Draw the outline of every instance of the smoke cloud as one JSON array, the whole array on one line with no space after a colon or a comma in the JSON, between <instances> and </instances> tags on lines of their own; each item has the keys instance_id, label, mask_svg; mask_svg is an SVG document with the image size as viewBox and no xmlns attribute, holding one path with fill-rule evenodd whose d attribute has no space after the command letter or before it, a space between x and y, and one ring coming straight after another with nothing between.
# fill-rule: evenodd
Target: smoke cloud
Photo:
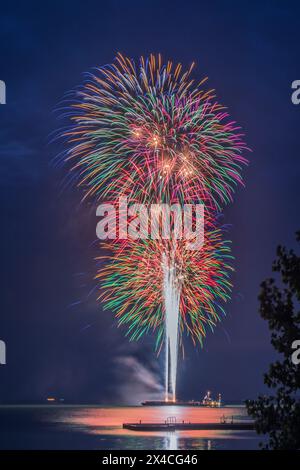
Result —
<instances>
[{"instance_id":1,"label":"smoke cloud","mask_svg":"<svg viewBox=\"0 0 300 470\"><path fill-rule=\"evenodd\" d=\"M140 404L141 401L162 399L164 390L158 370L158 365L153 363L148 368L140 361L136 357L127 355L115 359L116 368L119 378L120 387L119 394L121 402L132 405Z\"/></svg>"}]
</instances>

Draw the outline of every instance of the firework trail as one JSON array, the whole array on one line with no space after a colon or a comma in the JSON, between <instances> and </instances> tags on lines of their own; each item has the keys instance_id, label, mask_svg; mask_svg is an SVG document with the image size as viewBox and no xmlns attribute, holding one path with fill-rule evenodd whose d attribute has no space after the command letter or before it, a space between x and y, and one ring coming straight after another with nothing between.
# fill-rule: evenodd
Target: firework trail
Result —
<instances>
[{"instance_id":1,"label":"firework trail","mask_svg":"<svg viewBox=\"0 0 300 470\"><path fill-rule=\"evenodd\" d=\"M181 286L180 279L177 275L176 270L177 270L173 254L169 259L164 252L162 258L163 284L163 292L165 315L166 360L166 367L165 378L166 382L165 389L165 399L168 400L168 393L169 387L168 380L170 374L172 398L174 402L176 399L176 382L177 368L178 346L179 305L180 305Z\"/></svg>"},{"instance_id":2,"label":"firework trail","mask_svg":"<svg viewBox=\"0 0 300 470\"><path fill-rule=\"evenodd\" d=\"M121 196L127 197L131 203L164 204L204 203L209 220L205 236L204 245L200 251L187 250L185 241L143 240L112 243L106 246L110 251L108 262L97 274L102 287L100 298L107 308L114 311L120 324L127 325L130 338L136 340L152 329L156 334L158 351L164 340L166 347L166 392L170 374L173 397L175 399L178 344L184 331L195 341L202 342L207 326L212 330L224 312L221 303L229 298L230 289L229 274L231 269L229 243L222 240L221 231L214 222L215 214L231 201L236 185L242 184L241 167L248 162L242 155L247 148L239 127L230 118L224 107L217 102L213 90L204 89L205 79L197 84L192 77L193 64L188 70L183 70L181 64L163 63L160 55L145 59L141 57L138 63L119 54L113 64L97 68L93 74L89 74L84 85L75 92L75 98L67 113L73 123L63 134L70 144L65 158L70 164L70 170L76 172L78 184L84 191L84 197L94 201L115 201Z\"/></svg>"},{"instance_id":3,"label":"firework trail","mask_svg":"<svg viewBox=\"0 0 300 470\"><path fill-rule=\"evenodd\" d=\"M165 340L166 354L166 393L168 397L168 382L170 377L173 398L176 390L177 348L184 332L191 337L195 344L198 340L201 344L208 328L211 332L225 313L221 304L229 299L231 290L230 275L232 268L232 256L230 252L230 242L222 240L222 230L216 229L212 231L205 230L203 246L201 250L190 251L187 247L185 241L178 241L175 250L173 242L152 240L127 241L122 244L107 244L103 247L112 253L107 255L102 255L99 259L103 265L96 276L103 288L99 297L105 309L115 312L119 325L127 325L127 333L131 340L137 340L147 333L152 331L156 336L156 346L159 352Z\"/></svg>"}]
</instances>

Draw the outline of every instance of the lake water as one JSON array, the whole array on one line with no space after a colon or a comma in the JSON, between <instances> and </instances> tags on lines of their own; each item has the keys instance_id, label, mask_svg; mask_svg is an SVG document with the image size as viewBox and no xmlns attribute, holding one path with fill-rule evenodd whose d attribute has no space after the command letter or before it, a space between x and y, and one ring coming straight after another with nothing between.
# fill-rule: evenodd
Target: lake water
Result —
<instances>
[{"instance_id":1,"label":"lake water","mask_svg":"<svg viewBox=\"0 0 300 470\"><path fill-rule=\"evenodd\" d=\"M241 406L230 406L218 409L187 407L123 407L75 406L0 406L0 449L103 449L107 450L122 449L168 450L225 449L258 449L258 443L263 439L253 431L191 431L161 432L138 432L126 430L121 427L124 422L161 422L170 417L176 417L177 421L204 422L219 422L221 416L233 417L234 421L247 419L245 407Z\"/></svg>"}]
</instances>

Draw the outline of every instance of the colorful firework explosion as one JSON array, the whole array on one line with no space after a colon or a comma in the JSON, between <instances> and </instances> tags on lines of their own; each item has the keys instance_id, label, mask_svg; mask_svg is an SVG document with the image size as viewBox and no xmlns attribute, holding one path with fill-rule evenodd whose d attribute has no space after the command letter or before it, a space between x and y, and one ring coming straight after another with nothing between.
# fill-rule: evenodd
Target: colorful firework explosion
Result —
<instances>
[{"instance_id":1,"label":"colorful firework explosion","mask_svg":"<svg viewBox=\"0 0 300 470\"><path fill-rule=\"evenodd\" d=\"M157 336L157 348L164 339L164 296L162 287L164 278L163 255L165 255L171 268L175 270L175 281L180 289L179 324L180 333L186 332L194 340L198 340L201 344L207 327L212 330L224 312L221 303L228 300L231 289L229 278L229 273L232 269L231 265L230 242L222 240L222 232L218 228L213 231L206 231L202 250L187 250L185 241L177 241L175 246L172 241L142 240L126 242L122 244L106 245L106 249L112 250L112 254L105 257L100 257L101 261L106 261L105 266L100 268L97 278L101 283L103 289L99 298L104 302L105 308L115 312L120 324L128 325L128 333L131 339L137 340L145 333L153 330Z\"/></svg>"},{"instance_id":2,"label":"colorful firework explosion","mask_svg":"<svg viewBox=\"0 0 300 470\"><path fill-rule=\"evenodd\" d=\"M157 204L204 204L208 215L204 237L204 244L200 250L189 250L185 241L172 238L168 241L164 240L141 239L101 245L111 250L105 265L101 267L96 277L101 283L102 289L100 297L106 308L114 311L121 325L126 325L131 339L138 339L151 329L156 333L158 351L164 340L166 345L166 399L168 394L169 360L173 395L175 401L178 341L184 331L195 341L202 343L207 327L212 330L224 312L221 303L228 300L231 288L229 278L231 254L228 241L222 241L222 235L214 220L223 205L231 201L236 185L242 184L241 167L248 162L242 154L247 149L239 127L230 118L224 107L217 102L213 90L204 89L205 78L197 85L191 77L194 64L187 70L183 70L181 64L163 63L160 55L151 55L149 59L140 58L138 63L119 54L114 64L98 68L75 93L76 97L68 113L73 124L63 135L71 145L66 156L87 198L96 201L108 200L114 205L120 196L126 197L130 203Z\"/></svg>"},{"instance_id":3,"label":"colorful firework explosion","mask_svg":"<svg viewBox=\"0 0 300 470\"><path fill-rule=\"evenodd\" d=\"M242 182L240 175L241 165L247 163L241 152L246 148L238 126L229 119L224 107L216 102L212 90L203 90L204 79L197 86L191 78L192 66L184 72L180 64L175 66L169 61L163 66L161 56L150 55L150 59L141 58L137 66L134 61L119 54L114 64L99 68L88 79L83 87L76 92L76 102L72 104L71 117L74 125L64 133L71 145L66 159L73 161L72 169L79 172L80 185L84 188L85 197L114 199L124 193L133 201L150 203L153 199L168 202L177 201L201 201L210 207L220 209L222 204L230 201L236 185Z\"/></svg>"}]
</instances>

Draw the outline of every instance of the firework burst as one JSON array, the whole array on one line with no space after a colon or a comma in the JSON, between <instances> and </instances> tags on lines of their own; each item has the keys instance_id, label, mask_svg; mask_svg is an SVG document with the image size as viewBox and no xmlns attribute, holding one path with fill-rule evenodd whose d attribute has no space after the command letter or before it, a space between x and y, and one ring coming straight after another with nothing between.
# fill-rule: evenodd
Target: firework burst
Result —
<instances>
[{"instance_id":1,"label":"firework burst","mask_svg":"<svg viewBox=\"0 0 300 470\"><path fill-rule=\"evenodd\" d=\"M66 159L84 191L84 197L93 201L109 201L115 206L120 196L126 197L129 203L148 204L204 204L208 215L203 245L200 250L191 250L184 239L138 239L102 244L102 248L109 250L109 256L100 256L101 266L95 278L102 284L100 298L106 309L114 311L120 325L126 325L129 337L135 341L148 331L155 332L157 349L166 343L166 400L168 397L170 375L172 394L175 401L178 342L185 331L195 342L202 342L208 328L212 331L224 313L222 304L229 299L231 288L229 274L232 269L229 241L222 241L222 233L215 223L216 214L231 200L236 186L242 184L241 169L247 162L242 153L247 149L239 127L231 120L225 108L217 102L214 91L205 88L206 79L196 83L192 77L193 64L186 70L170 61L163 63L160 55L151 55L149 59L140 58L138 63L119 54L113 64L98 68L74 94L75 98L68 111L72 124L62 135L69 143Z\"/></svg>"},{"instance_id":2,"label":"firework burst","mask_svg":"<svg viewBox=\"0 0 300 470\"><path fill-rule=\"evenodd\" d=\"M238 126L229 119L224 107L216 102L213 90L204 91L204 79L197 86L191 76L193 65L185 72L180 64L174 65L169 61L163 65L160 55L152 55L146 60L142 57L137 65L133 61L119 54L114 64L96 69L95 74L90 74L83 87L76 92L76 99L71 108L72 127L63 133L71 145L66 158L72 162L72 169L78 171L80 184L84 189L85 197L114 199L124 193L132 200L150 203L153 198L168 202L178 200L182 202L201 201L212 208L220 209L221 205L231 200L236 185L242 182L240 174L241 166L247 162L241 152L246 148Z\"/></svg>"},{"instance_id":3,"label":"firework burst","mask_svg":"<svg viewBox=\"0 0 300 470\"><path fill-rule=\"evenodd\" d=\"M99 297L104 304L105 308L115 312L120 325L126 325L128 334L132 340L138 339L145 333L152 331L156 333L157 341L157 348L159 348L164 338L165 317L164 308L164 292L162 288L164 276L163 256L167 260L168 268L175 271L173 277L176 288L180 291L179 314L179 331L180 337L185 330L194 342L198 340L201 344L207 329L213 330L224 313L222 303L228 301L231 288L229 274L232 269L231 263L230 242L222 240L222 233L220 229L205 232L203 249L194 251L187 249L185 241L172 241L142 240L126 242L120 244L106 245L112 254L100 258L101 262L105 261L104 266L100 268L96 277L101 283L102 291Z\"/></svg>"}]
</instances>

